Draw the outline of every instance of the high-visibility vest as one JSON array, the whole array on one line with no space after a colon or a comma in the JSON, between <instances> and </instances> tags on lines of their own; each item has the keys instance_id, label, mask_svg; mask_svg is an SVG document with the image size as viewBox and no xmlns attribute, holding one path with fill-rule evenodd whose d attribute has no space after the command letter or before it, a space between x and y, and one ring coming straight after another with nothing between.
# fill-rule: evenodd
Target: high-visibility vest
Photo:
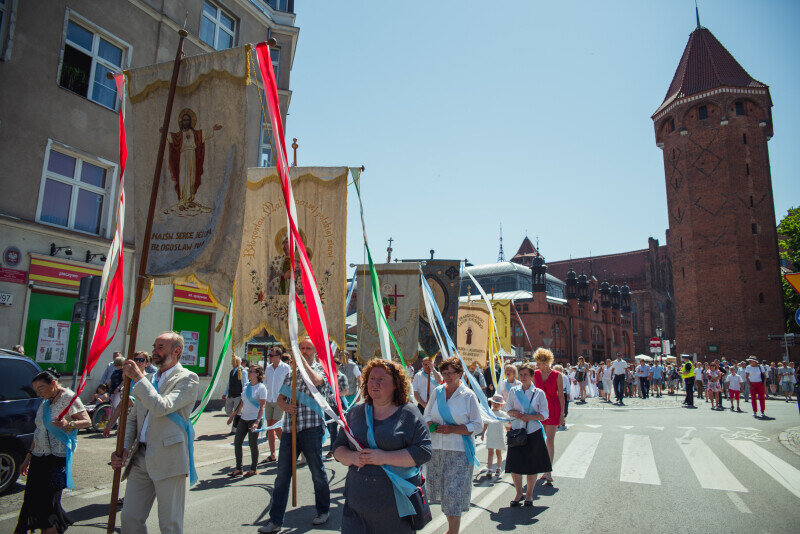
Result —
<instances>
[{"instance_id":1,"label":"high-visibility vest","mask_svg":"<svg viewBox=\"0 0 800 534\"><path fill-rule=\"evenodd\" d=\"M696 376L695 375L695 367L691 361L687 361L683 366L681 373L681 378L684 379Z\"/></svg>"}]
</instances>

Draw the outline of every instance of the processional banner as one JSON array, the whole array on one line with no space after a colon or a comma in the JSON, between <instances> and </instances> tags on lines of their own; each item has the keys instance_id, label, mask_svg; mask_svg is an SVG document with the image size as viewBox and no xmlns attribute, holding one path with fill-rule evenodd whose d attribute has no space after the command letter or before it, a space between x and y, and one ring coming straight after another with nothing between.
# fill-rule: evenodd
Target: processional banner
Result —
<instances>
[{"instance_id":1,"label":"processional banner","mask_svg":"<svg viewBox=\"0 0 800 534\"><path fill-rule=\"evenodd\" d=\"M444 320L448 333L452 339L456 337L456 322L458 311L458 304L460 277L460 262L452 260L428 260L423 267L422 271L433 294L435 302ZM424 304L420 295L420 326L419 343L425 353L430 356L435 355L439 350L438 344L431 330L430 322L437 319L427 317Z\"/></svg>"},{"instance_id":2,"label":"processional banner","mask_svg":"<svg viewBox=\"0 0 800 534\"><path fill-rule=\"evenodd\" d=\"M509 299L503 299L499 300L492 300L492 307L495 319L497 330L497 337L499 338L500 346L499 348L507 354L511 355L511 350L510 301ZM494 341L495 346L498 342Z\"/></svg>"},{"instance_id":3,"label":"processional banner","mask_svg":"<svg viewBox=\"0 0 800 534\"><path fill-rule=\"evenodd\" d=\"M410 262L389 264L376 264L375 268L380 282L380 297L389 327L407 364L414 362L418 354L420 285L419 278L419 263ZM360 265L357 269L358 344L357 357L363 363L375 357L385 357L381 353L378 332L370 287L370 274L368 265ZM399 359L394 344L391 344L391 359Z\"/></svg>"},{"instance_id":4,"label":"processional banner","mask_svg":"<svg viewBox=\"0 0 800 534\"><path fill-rule=\"evenodd\" d=\"M490 317L487 306L482 302L466 303L462 302L459 307L457 325L457 348L466 364L477 363L485 368L487 364L487 347Z\"/></svg>"},{"instance_id":5,"label":"processional banner","mask_svg":"<svg viewBox=\"0 0 800 534\"><path fill-rule=\"evenodd\" d=\"M285 204L277 168L250 168L248 172L247 190L236 283L236 313L233 326L233 347L240 346L263 329L285 345L289 345L288 315L288 298L291 269L288 231ZM299 229L316 278L328 329L329 338L341 347L345 347L346 237L347 167L292 167L290 171L297 212ZM305 301L299 262L295 270L296 293ZM299 324L299 336L305 335L305 329Z\"/></svg>"},{"instance_id":6,"label":"processional banner","mask_svg":"<svg viewBox=\"0 0 800 534\"><path fill-rule=\"evenodd\" d=\"M172 114L169 120L165 154L152 229L147 274L155 278L156 283L192 282L209 291L216 306L225 309L232 290L240 248L246 180L247 143L247 113L246 88L249 83L247 49L242 47L182 59L179 73ZM146 222L155 165L173 66L173 61L128 71L130 103L132 154L130 169L133 173L136 240L141 242Z\"/></svg>"}]
</instances>

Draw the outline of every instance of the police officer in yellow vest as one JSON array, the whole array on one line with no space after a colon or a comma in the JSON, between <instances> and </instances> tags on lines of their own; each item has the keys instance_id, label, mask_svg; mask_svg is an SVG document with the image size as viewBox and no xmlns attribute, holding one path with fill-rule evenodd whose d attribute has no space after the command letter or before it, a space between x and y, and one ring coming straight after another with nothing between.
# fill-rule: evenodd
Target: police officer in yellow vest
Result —
<instances>
[{"instance_id":1,"label":"police officer in yellow vest","mask_svg":"<svg viewBox=\"0 0 800 534\"><path fill-rule=\"evenodd\" d=\"M695 376L695 368L690 355L685 354L680 357L684 360L681 370L681 377L684 381L685 385L686 396L683 404L687 407L693 407L693 399Z\"/></svg>"}]
</instances>

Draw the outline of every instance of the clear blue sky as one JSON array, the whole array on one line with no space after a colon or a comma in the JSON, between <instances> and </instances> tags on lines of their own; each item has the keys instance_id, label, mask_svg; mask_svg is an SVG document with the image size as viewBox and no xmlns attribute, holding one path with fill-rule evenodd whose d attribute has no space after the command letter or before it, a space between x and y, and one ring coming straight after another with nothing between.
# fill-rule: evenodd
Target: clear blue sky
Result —
<instances>
[{"instance_id":1,"label":"clear blue sky","mask_svg":"<svg viewBox=\"0 0 800 534\"><path fill-rule=\"evenodd\" d=\"M662 101L696 19L692 0L646 1L443 1L419 2L298 0L295 5L300 33L291 79L292 99L287 122L287 138L299 137L299 165L365 165L363 192L368 236L375 261L385 261L387 238L394 237L394 258L427 257L431 247L439 258L467 258L476 264L496 261L501 222L507 258L514 254L526 232L533 239L539 236L542 253L550 260L644 249L650 235L665 243L664 232L668 225L662 156L655 144L651 115ZM773 101L774 135L769 147L777 219L800 202L800 33L800 1L700 0L700 19L753 77L769 85ZM351 185L348 202L347 261L362 262L362 240L355 191Z\"/></svg>"}]
</instances>

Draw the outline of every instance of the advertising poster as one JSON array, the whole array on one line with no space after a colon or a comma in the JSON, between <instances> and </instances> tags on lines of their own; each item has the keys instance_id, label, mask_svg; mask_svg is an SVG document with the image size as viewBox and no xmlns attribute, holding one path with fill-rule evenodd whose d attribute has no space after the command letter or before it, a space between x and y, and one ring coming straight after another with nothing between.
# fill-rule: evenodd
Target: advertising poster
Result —
<instances>
[{"instance_id":1,"label":"advertising poster","mask_svg":"<svg viewBox=\"0 0 800 534\"><path fill-rule=\"evenodd\" d=\"M198 356L199 332L188 331L183 331L179 332L184 339L184 349L181 356L180 363L183 365L190 365L194 366L198 364Z\"/></svg>"},{"instance_id":2,"label":"advertising poster","mask_svg":"<svg viewBox=\"0 0 800 534\"><path fill-rule=\"evenodd\" d=\"M40 327L35 360L36 362L45 363L66 363L69 336L71 323L67 321L50 320L44 319L40 321Z\"/></svg>"}]
</instances>

